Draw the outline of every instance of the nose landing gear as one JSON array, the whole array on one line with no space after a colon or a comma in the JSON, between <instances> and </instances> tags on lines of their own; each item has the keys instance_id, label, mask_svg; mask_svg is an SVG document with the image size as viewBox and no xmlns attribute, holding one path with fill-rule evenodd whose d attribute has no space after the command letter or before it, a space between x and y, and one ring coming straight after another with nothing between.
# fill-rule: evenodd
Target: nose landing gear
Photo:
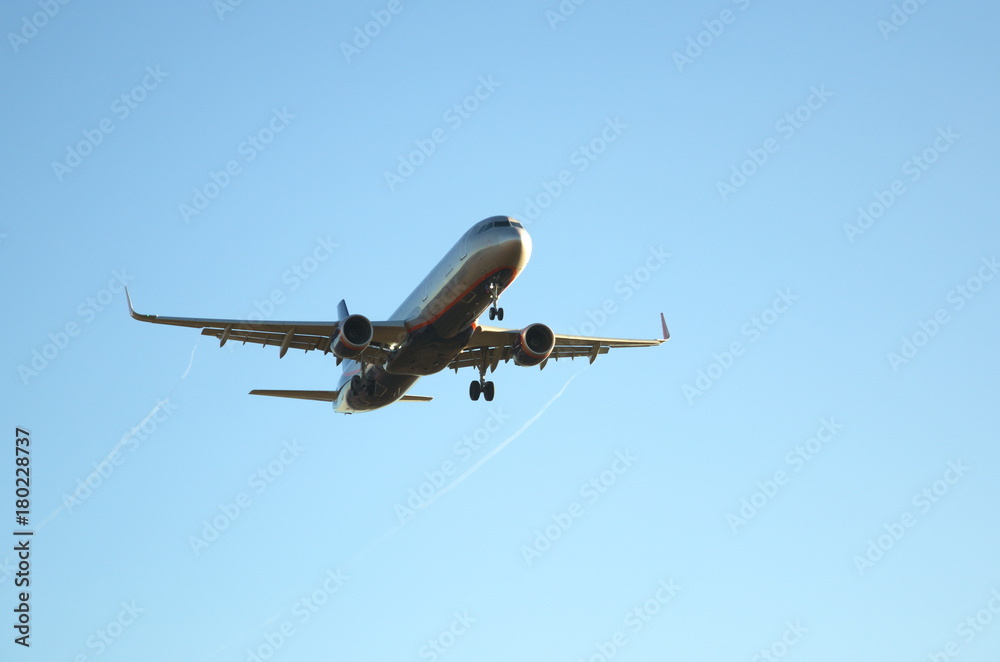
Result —
<instances>
[{"instance_id":1,"label":"nose landing gear","mask_svg":"<svg viewBox=\"0 0 1000 662\"><path fill-rule=\"evenodd\" d=\"M490 320L503 320L504 313L503 308L497 306L500 292L496 281L492 281L489 283L488 290L493 304L489 310L489 316Z\"/></svg>"}]
</instances>

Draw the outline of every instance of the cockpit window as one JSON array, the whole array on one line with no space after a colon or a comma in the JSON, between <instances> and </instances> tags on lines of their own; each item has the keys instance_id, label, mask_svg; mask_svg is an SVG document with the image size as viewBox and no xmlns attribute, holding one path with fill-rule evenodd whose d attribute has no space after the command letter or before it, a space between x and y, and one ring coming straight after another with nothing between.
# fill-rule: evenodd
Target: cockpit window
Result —
<instances>
[{"instance_id":1,"label":"cockpit window","mask_svg":"<svg viewBox=\"0 0 1000 662\"><path fill-rule=\"evenodd\" d=\"M511 227L524 228L519 222L508 219L504 219L502 220L492 221L483 225L477 232L478 234L495 227Z\"/></svg>"}]
</instances>

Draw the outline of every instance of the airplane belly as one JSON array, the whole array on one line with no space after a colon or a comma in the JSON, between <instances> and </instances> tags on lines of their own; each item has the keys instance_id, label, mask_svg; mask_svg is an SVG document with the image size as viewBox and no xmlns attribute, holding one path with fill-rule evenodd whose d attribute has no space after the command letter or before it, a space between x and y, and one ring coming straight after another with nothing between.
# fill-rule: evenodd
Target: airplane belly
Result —
<instances>
[{"instance_id":1,"label":"airplane belly","mask_svg":"<svg viewBox=\"0 0 1000 662\"><path fill-rule=\"evenodd\" d=\"M413 375L390 374L381 367L375 366L366 371L358 380L354 380L343 388L344 393L335 405L335 410L342 413L350 413L374 410L388 405L401 398L420 376Z\"/></svg>"},{"instance_id":2,"label":"airplane belly","mask_svg":"<svg viewBox=\"0 0 1000 662\"><path fill-rule=\"evenodd\" d=\"M426 326L412 332L407 340L393 354L385 365L386 372L395 375L428 375L436 373L447 367L466 345L474 330L470 321L464 330L449 337L442 337L433 326Z\"/></svg>"}]
</instances>

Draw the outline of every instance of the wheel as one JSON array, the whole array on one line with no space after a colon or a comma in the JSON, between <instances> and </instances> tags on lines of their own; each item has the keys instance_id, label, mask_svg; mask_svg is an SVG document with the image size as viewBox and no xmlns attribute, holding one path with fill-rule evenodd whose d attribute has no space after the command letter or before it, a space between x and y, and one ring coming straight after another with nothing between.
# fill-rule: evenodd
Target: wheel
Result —
<instances>
[{"instance_id":1,"label":"wheel","mask_svg":"<svg viewBox=\"0 0 1000 662\"><path fill-rule=\"evenodd\" d=\"M360 392L360 389L362 380L359 375L354 375L351 379L350 384L350 388L356 392Z\"/></svg>"},{"instance_id":2,"label":"wheel","mask_svg":"<svg viewBox=\"0 0 1000 662\"><path fill-rule=\"evenodd\" d=\"M484 399L487 401L492 401L494 397L495 392L494 383L491 381L487 381L484 385L482 390L483 390Z\"/></svg>"},{"instance_id":3,"label":"wheel","mask_svg":"<svg viewBox=\"0 0 1000 662\"><path fill-rule=\"evenodd\" d=\"M498 308L496 312L497 319L502 321L504 316L503 308Z\"/></svg>"},{"instance_id":4,"label":"wheel","mask_svg":"<svg viewBox=\"0 0 1000 662\"><path fill-rule=\"evenodd\" d=\"M491 307L489 310L489 316L490 320L496 319L495 318L497 312L495 308Z\"/></svg>"},{"instance_id":5,"label":"wheel","mask_svg":"<svg viewBox=\"0 0 1000 662\"><path fill-rule=\"evenodd\" d=\"M472 381L470 384L469 395L470 393L470 398L474 401L478 400L482 389L480 383L477 381Z\"/></svg>"}]
</instances>

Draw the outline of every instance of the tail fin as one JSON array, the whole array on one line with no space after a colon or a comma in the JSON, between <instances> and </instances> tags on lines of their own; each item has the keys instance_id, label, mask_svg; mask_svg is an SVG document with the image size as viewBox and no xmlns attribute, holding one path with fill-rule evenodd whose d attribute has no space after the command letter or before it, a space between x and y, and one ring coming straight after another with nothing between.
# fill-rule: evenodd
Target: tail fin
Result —
<instances>
[{"instance_id":1,"label":"tail fin","mask_svg":"<svg viewBox=\"0 0 1000 662\"><path fill-rule=\"evenodd\" d=\"M342 320L350 315L349 314L346 302L343 298L338 304L338 320Z\"/></svg>"}]
</instances>

